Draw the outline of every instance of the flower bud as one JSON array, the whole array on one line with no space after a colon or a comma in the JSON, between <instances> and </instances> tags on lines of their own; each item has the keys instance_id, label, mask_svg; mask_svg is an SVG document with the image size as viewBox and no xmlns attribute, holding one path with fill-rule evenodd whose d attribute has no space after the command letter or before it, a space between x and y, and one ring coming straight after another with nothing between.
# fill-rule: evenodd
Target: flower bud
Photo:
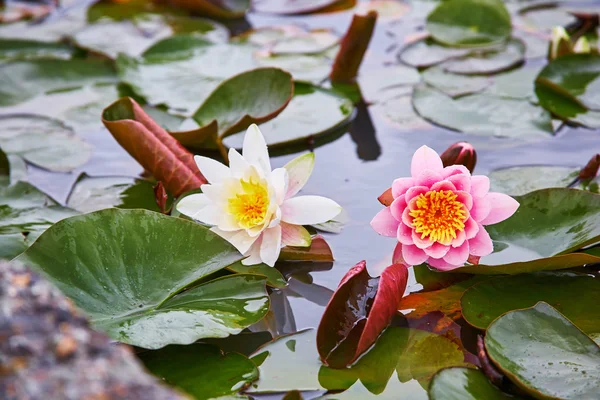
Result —
<instances>
[{"instance_id":1,"label":"flower bud","mask_svg":"<svg viewBox=\"0 0 600 400\"><path fill-rule=\"evenodd\" d=\"M444 167L455 165L463 165L472 173L474 169L476 164L477 158L476 152L474 148L470 143L464 142L459 142L450 146L447 150L442 153L440 157L443 163Z\"/></svg>"},{"instance_id":2,"label":"flower bud","mask_svg":"<svg viewBox=\"0 0 600 400\"><path fill-rule=\"evenodd\" d=\"M575 53L582 54L590 53L591 51L590 43L586 37L580 37L576 42L573 48L573 52Z\"/></svg>"},{"instance_id":3,"label":"flower bud","mask_svg":"<svg viewBox=\"0 0 600 400\"><path fill-rule=\"evenodd\" d=\"M592 157L585 167L581 170L578 177L580 181L585 181L590 180L595 178L600 168L600 153Z\"/></svg>"},{"instance_id":4,"label":"flower bud","mask_svg":"<svg viewBox=\"0 0 600 400\"><path fill-rule=\"evenodd\" d=\"M552 30L551 40L549 46L548 59L553 60L559 57L572 53L572 49L569 35L563 27L554 27Z\"/></svg>"},{"instance_id":5,"label":"flower bud","mask_svg":"<svg viewBox=\"0 0 600 400\"><path fill-rule=\"evenodd\" d=\"M158 181L156 185L153 187L155 196L156 203L161 213L165 214L169 214L169 210L167 208L168 195L162 182Z\"/></svg>"}]
</instances>

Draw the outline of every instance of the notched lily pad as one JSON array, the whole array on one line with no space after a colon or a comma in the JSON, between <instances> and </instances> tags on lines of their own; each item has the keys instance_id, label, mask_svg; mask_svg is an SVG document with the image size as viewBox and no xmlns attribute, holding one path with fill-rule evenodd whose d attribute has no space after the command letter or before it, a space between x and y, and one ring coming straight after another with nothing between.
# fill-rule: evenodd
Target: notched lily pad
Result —
<instances>
[{"instance_id":1,"label":"notched lily pad","mask_svg":"<svg viewBox=\"0 0 600 400\"><path fill-rule=\"evenodd\" d=\"M536 190L555 187L568 187L577 177L581 168L575 167L547 166L533 166L518 166L494 170L489 175L492 191L505 193L518 196L523 195Z\"/></svg>"},{"instance_id":2,"label":"notched lily pad","mask_svg":"<svg viewBox=\"0 0 600 400\"><path fill-rule=\"evenodd\" d=\"M518 400L519 398L502 392L488 380L484 373L477 369L461 367L453 367L440 370L433 378L429 390L429 395L431 400L511 400Z\"/></svg>"},{"instance_id":3,"label":"notched lily pad","mask_svg":"<svg viewBox=\"0 0 600 400\"><path fill-rule=\"evenodd\" d=\"M107 209L67 219L52 226L18 259L37 268L81 309L88 315L92 324L114 339L140 347L155 349L171 344L189 344L206 337L225 337L239 332L263 318L269 307L269 299L265 289L265 277L237 274L204 282L203 278L240 260L242 256L227 242L206 228L192 222L144 210Z\"/></svg>"}]
</instances>

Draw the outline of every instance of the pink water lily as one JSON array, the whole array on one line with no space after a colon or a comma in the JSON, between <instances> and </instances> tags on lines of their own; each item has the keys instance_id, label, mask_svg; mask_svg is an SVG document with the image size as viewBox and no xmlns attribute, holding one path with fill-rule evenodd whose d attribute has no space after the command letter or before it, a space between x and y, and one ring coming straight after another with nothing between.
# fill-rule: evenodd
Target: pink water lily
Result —
<instances>
[{"instance_id":1,"label":"pink water lily","mask_svg":"<svg viewBox=\"0 0 600 400\"><path fill-rule=\"evenodd\" d=\"M439 155L429 147L423 145L413 156L411 166L411 177L396 179L392 185L393 203L381 211L371 220L371 225L375 231L384 236L396 237L398 241L394 254L395 260L400 259L410 265L417 265L426 262L432 267L442 271L455 269L464 265L470 257L483 257L493 252L493 243L484 226L494 224L509 218L519 208L519 203L511 197L502 193L489 192L490 182L486 176L478 175L472 176L468 169L461 165L453 165L444 168Z\"/></svg>"}]
</instances>

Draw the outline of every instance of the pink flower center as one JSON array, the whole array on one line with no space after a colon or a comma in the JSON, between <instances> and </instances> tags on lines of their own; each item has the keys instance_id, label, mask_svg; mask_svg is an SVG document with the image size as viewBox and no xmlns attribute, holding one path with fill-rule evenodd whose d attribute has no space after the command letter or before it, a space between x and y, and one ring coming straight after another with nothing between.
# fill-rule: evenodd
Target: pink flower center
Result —
<instances>
[{"instance_id":1,"label":"pink flower center","mask_svg":"<svg viewBox=\"0 0 600 400\"><path fill-rule=\"evenodd\" d=\"M413 218L412 225L416 232L421 234L421 239L429 238L430 241L435 241L445 244L449 244L453 239L457 237L457 233L463 231L468 217L464 206L461 202L457 200L457 196L452 190L443 190L439 191L430 191L424 194L419 195L414 203L414 208L408 214Z\"/></svg>"}]
</instances>

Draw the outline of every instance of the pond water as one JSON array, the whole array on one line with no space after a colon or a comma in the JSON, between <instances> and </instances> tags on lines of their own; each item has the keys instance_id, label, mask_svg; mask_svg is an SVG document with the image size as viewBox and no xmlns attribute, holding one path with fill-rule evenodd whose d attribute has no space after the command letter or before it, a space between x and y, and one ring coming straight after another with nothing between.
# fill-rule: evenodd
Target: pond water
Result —
<instances>
[{"instance_id":1,"label":"pond water","mask_svg":"<svg viewBox=\"0 0 600 400\"><path fill-rule=\"evenodd\" d=\"M600 132L596 130L564 126L554 135L541 140L525 141L462 133L432 125L419 126L409 129L390 120L381 107L360 104L355 120L348 126L348 132L332 142L315 148L316 162L312 177L301 193L326 196L338 202L347 212L349 221L340 234L324 233L335 257L335 263L309 265L299 273L292 273L288 288L272 295L273 308L277 317L277 334L285 334L317 326L325 306L344 274L359 261L366 260L371 276L378 275L390 262L396 239L380 237L370 226L369 222L382 207L377 198L398 177L409 175L411 156L420 146L427 145L440 153L457 141L469 141L477 150L477 173L486 174L495 169L513 166L538 164L568 166L582 166L594 153L600 153ZM106 129L96 129L77 132L94 147L91 160L82 167L70 173L52 173L29 165L29 181L63 204L80 172L95 176L117 175L138 176L143 170L115 141ZM414 24L409 13L399 18L380 18L360 71L360 78L374 77L383 65L397 63L399 50L407 37L423 30ZM249 13L245 20L228 24L234 34L250 28L286 24L302 24L312 28L331 28L340 34L345 31L353 15L352 10L334 13L294 16L277 16ZM273 167L280 167L295 157L298 153L272 157ZM411 276L408 289L414 291L420 287ZM0 109L1 114L10 113L14 108ZM530 63L544 63L538 59Z\"/></svg>"}]
</instances>

